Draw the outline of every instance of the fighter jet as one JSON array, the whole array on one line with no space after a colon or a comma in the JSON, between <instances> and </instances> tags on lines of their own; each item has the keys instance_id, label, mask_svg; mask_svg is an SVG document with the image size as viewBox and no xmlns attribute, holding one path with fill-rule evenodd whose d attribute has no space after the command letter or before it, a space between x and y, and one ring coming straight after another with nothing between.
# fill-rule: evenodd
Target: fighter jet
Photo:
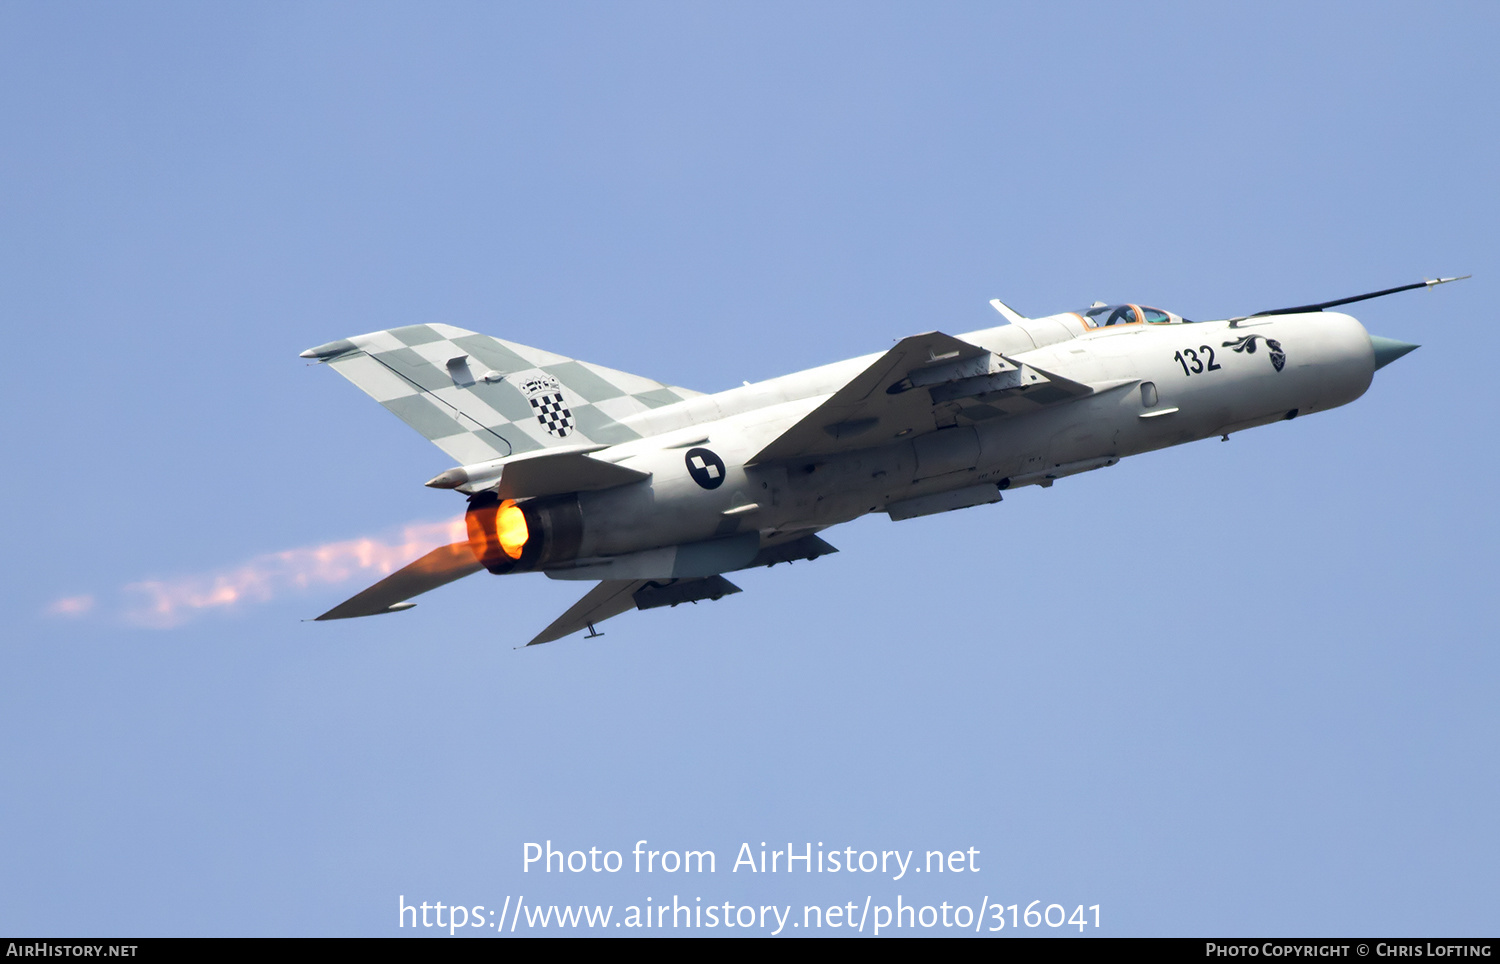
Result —
<instances>
[{"instance_id":1,"label":"fighter jet","mask_svg":"<svg viewBox=\"0 0 1500 964\"><path fill-rule=\"evenodd\" d=\"M899 521L1001 501L1003 491L1105 468L1128 456L1304 416L1350 403L1367 391L1375 372L1419 346L1369 334L1355 318L1328 308L1461 279L1441 278L1346 298L1201 323L1143 304L1097 304L1081 310L1028 319L997 300L991 302L1006 324L955 336L935 331L905 337L886 351L707 395L444 324L419 324L342 339L303 351L301 357L328 364L458 462L425 484L466 495L467 540L435 550L323 614L320 621L411 609L411 598L483 569L498 575L534 572L596 585L526 645L554 641L624 612L720 598L741 591L723 574L836 553L817 533L871 512Z\"/></svg>"}]
</instances>

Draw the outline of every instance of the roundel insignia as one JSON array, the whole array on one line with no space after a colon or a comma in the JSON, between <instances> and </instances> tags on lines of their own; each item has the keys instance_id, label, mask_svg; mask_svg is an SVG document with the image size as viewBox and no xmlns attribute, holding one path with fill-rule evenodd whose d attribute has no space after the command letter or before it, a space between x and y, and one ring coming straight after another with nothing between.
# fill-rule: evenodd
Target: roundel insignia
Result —
<instances>
[{"instance_id":1,"label":"roundel insignia","mask_svg":"<svg viewBox=\"0 0 1500 964\"><path fill-rule=\"evenodd\" d=\"M724 462L711 450L704 448L694 448L687 451L685 458L687 468L694 481L700 486L706 489L718 488L723 482L726 474Z\"/></svg>"}]
</instances>

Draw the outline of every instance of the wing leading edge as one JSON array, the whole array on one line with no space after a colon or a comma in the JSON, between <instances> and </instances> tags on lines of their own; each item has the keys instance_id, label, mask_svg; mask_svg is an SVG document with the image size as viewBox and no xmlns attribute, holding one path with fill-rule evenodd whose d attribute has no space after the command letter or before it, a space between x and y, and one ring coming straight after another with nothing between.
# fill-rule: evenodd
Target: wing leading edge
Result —
<instances>
[{"instance_id":1,"label":"wing leading edge","mask_svg":"<svg viewBox=\"0 0 1500 964\"><path fill-rule=\"evenodd\" d=\"M411 598L479 571L483 568L465 541L451 544L436 549L316 618L320 621L389 613L411 608L414 604L407 602Z\"/></svg>"}]
</instances>

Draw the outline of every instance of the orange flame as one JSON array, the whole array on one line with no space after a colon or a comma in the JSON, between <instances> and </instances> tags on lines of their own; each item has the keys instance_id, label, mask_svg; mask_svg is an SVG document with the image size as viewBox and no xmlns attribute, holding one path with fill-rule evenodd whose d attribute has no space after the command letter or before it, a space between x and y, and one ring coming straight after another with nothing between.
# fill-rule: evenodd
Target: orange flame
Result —
<instances>
[{"instance_id":1,"label":"orange flame","mask_svg":"<svg viewBox=\"0 0 1500 964\"><path fill-rule=\"evenodd\" d=\"M512 559L519 560L529 536L529 530L523 513L512 500L506 500L501 506L496 516L496 532L503 551Z\"/></svg>"},{"instance_id":2,"label":"orange flame","mask_svg":"<svg viewBox=\"0 0 1500 964\"><path fill-rule=\"evenodd\" d=\"M465 521L458 519L449 522L409 524L401 532L398 542L364 538L300 548L255 557L241 566L214 573L138 582L127 585L124 591L140 600L124 612L126 621L158 629L176 626L203 610L266 602L287 591L343 582L357 576L382 576L391 573L438 546L465 540ZM87 610L76 608L88 596L56 600L47 611L70 616Z\"/></svg>"}]
</instances>

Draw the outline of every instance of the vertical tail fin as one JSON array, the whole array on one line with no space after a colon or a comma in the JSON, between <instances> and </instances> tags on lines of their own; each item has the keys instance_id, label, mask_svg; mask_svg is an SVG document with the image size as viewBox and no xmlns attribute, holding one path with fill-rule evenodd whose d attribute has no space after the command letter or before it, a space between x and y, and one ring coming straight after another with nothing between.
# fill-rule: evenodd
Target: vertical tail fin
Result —
<instances>
[{"instance_id":1,"label":"vertical tail fin","mask_svg":"<svg viewBox=\"0 0 1500 964\"><path fill-rule=\"evenodd\" d=\"M408 326L339 340L304 351L301 356L325 362L463 465L561 445L613 444L640 437L618 420L645 410L682 401L699 393L447 325L434 324Z\"/></svg>"}]
</instances>

